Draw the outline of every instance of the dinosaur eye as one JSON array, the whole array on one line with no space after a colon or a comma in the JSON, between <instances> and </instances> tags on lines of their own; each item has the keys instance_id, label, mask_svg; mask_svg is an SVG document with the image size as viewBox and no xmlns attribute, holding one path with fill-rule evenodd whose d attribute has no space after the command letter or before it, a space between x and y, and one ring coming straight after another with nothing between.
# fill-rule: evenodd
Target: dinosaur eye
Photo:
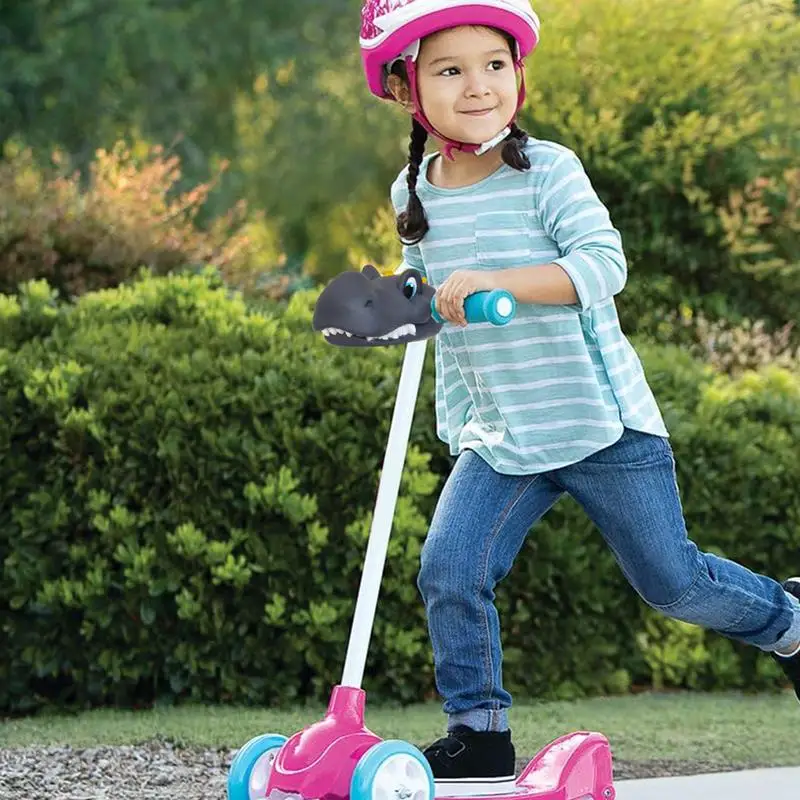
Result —
<instances>
[{"instance_id":1,"label":"dinosaur eye","mask_svg":"<svg viewBox=\"0 0 800 800\"><path fill-rule=\"evenodd\" d=\"M419 290L419 281L415 276L411 276L406 279L403 288L403 293L408 299L412 299L416 295Z\"/></svg>"}]
</instances>

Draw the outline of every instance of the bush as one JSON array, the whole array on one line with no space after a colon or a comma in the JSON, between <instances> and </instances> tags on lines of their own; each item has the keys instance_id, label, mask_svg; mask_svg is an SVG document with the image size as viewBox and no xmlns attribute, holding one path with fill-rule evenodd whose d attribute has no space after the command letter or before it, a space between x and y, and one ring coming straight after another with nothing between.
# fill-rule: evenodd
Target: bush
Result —
<instances>
[{"instance_id":1,"label":"bush","mask_svg":"<svg viewBox=\"0 0 800 800\"><path fill-rule=\"evenodd\" d=\"M720 210L720 220L725 233L725 243L736 260L736 264L741 271L772 284L771 289L779 292L782 281L789 279L789 288L794 288L800 272L800 168L786 169L780 176L754 179L742 190L731 193L728 208Z\"/></svg>"},{"instance_id":2,"label":"bush","mask_svg":"<svg viewBox=\"0 0 800 800\"><path fill-rule=\"evenodd\" d=\"M716 554L736 560L757 572L781 579L792 573L800 543L800 501L792 487L798 479L796 444L800 428L800 376L778 367L766 367L759 371L748 371L735 378L720 375L704 385L699 402L693 414L674 421L673 429L677 465L690 536ZM768 686L779 672L769 659L763 659L755 649L744 648L707 633L702 639L711 656L697 683L701 687L751 688Z\"/></svg>"},{"instance_id":3,"label":"bush","mask_svg":"<svg viewBox=\"0 0 800 800\"><path fill-rule=\"evenodd\" d=\"M87 176L70 173L63 154L55 153L51 167L40 168L30 150L9 148L6 161L0 161L0 291L13 292L20 282L43 278L67 298L126 282L144 265L157 275L188 268L216 267L230 284L253 290L262 288L261 275L282 263L275 234L258 215L249 215L243 203L202 229L195 223L214 185L210 182L182 192L177 189L182 177L178 157L166 155L160 147L132 150L119 143L110 151L99 150ZM278 282L267 282L267 290L282 289Z\"/></svg>"},{"instance_id":4,"label":"bush","mask_svg":"<svg viewBox=\"0 0 800 800\"><path fill-rule=\"evenodd\" d=\"M630 332L654 331L664 314L683 303L715 320L719 317L765 319L770 329L798 316L797 163L800 145L794 111L800 104L800 82L785 77L797 73L800 48L800 20L791 0L739 2L716 0L677 4L668 0L583 0L579 3L554 3L544 0L539 7L543 25L542 45L529 63L530 99L523 117L528 129L539 138L553 138L577 150L622 232L631 264L631 285L619 302L625 325Z\"/></svg>"},{"instance_id":5,"label":"bush","mask_svg":"<svg viewBox=\"0 0 800 800\"><path fill-rule=\"evenodd\" d=\"M692 355L720 371L731 376L739 376L746 372L770 366L780 366L796 372L800 363L800 347L795 342L795 324L790 322L774 331L768 331L764 320L753 322L747 319L735 325L724 319L712 321L702 313L695 315L687 306L682 306L679 311L666 315L658 330L656 340L683 344Z\"/></svg>"},{"instance_id":6,"label":"bush","mask_svg":"<svg viewBox=\"0 0 800 800\"><path fill-rule=\"evenodd\" d=\"M309 329L313 293L296 294L286 312L253 311L209 275L142 278L130 286L83 295L74 305L63 305L46 282L27 284L16 297L0 297L0 497L0 619L5 645L0 663L0 709L22 711L43 705L131 704L183 699L269 704L324 697L340 676L402 356L400 349L340 350L326 345ZM653 618L622 577L598 534L572 500L564 500L539 524L498 596L506 645L505 679L518 696L574 697L659 682L720 688L773 686L779 677L768 660L703 631L681 645L682 631L669 629L669 651L653 635ZM799 465L792 455L800 421L799 379L779 369L728 379L676 348L640 344L640 351L673 432L689 527L698 542L771 574L782 574L800 546ZM415 585L420 546L450 460L434 436L431 362L426 367L371 647L365 687L378 699L419 700L435 694L424 613ZM720 657L704 658L697 641Z\"/></svg>"},{"instance_id":7,"label":"bush","mask_svg":"<svg viewBox=\"0 0 800 800\"><path fill-rule=\"evenodd\" d=\"M248 312L243 302L203 278L186 276L84 295L72 309L57 308L45 284L31 285L0 308L5 349L0 350L2 437L0 444L0 560L3 564L4 656L0 671L0 707L35 705L50 697L62 702L130 702L172 696L273 702L320 691L339 668L393 400L399 353L341 354L312 345L307 320L288 326L280 319ZM424 649L424 626L414 600L413 572L427 513L418 510L437 485L419 446L410 454L394 537L373 662L382 686L413 691L414 654ZM422 411L422 431L433 427L429 411Z\"/></svg>"}]
</instances>

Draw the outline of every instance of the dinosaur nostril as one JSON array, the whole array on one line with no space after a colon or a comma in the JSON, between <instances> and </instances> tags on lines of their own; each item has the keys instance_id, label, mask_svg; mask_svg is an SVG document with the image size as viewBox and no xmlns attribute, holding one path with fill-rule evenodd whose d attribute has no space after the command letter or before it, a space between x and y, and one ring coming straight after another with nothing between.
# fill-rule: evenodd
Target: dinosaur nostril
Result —
<instances>
[{"instance_id":1,"label":"dinosaur nostril","mask_svg":"<svg viewBox=\"0 0 800 800\"><path fill-rule=\"evenodd\" d=\"M365 307L372 307L373 305L373 300L371 299L367 299L364 304Z\"/></svg>"}]
</instances>

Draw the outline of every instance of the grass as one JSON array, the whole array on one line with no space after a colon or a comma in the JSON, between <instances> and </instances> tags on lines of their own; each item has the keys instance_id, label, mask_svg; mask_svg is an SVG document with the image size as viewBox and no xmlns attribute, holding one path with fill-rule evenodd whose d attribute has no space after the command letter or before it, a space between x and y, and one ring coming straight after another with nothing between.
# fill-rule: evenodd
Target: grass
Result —
<instances>
[{"instance_id":1,"label":"grass","mask_svg":"<svg viewBox=\"0 0 800 800\"><path fill-rule=\"evenodd\" d=\"M569 731L584 729L600 731L610 739L615 759L633 762L669 760L691 763L703 762L746 766L800 766L800 753L795 742L800 709L792 693L761 695L670 693L515 706L511 719L518 756L530 757L555 737ZM69 716L43 715L0 723L0 748L55 745L85 746L139 744L155 740L168 740L183 747L236 748L255 735L271 731L288 735L319 719L325 711L323 707L283 711L247 708L195 706L134 712L100 710ZM401 738L420 746L441 735L443 720L439 705L429 704L400 709L368 706L366 725L383 738Z\"/></svg>"}]
</instances>

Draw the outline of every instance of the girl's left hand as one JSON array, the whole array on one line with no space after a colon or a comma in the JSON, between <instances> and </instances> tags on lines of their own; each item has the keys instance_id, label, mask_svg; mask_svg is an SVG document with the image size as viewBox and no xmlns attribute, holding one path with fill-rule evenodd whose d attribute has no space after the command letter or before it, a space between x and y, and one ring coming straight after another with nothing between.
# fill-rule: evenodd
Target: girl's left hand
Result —
<instances>
[{"instance_id":1,"label":"girl's left hand","mask_svg":"<svg viewBox=\"0 0 800 800\"><path fill-rule=\"evenodd\" d=\"M490 291L497 288L494 277L492 273L478 270L458 270L453 272L437 290L435 295L437 311L443 318L452 323L464 327L467 323L464 310L464 301L469 295L482 291Z\"/></svg>"}]
</instances>

